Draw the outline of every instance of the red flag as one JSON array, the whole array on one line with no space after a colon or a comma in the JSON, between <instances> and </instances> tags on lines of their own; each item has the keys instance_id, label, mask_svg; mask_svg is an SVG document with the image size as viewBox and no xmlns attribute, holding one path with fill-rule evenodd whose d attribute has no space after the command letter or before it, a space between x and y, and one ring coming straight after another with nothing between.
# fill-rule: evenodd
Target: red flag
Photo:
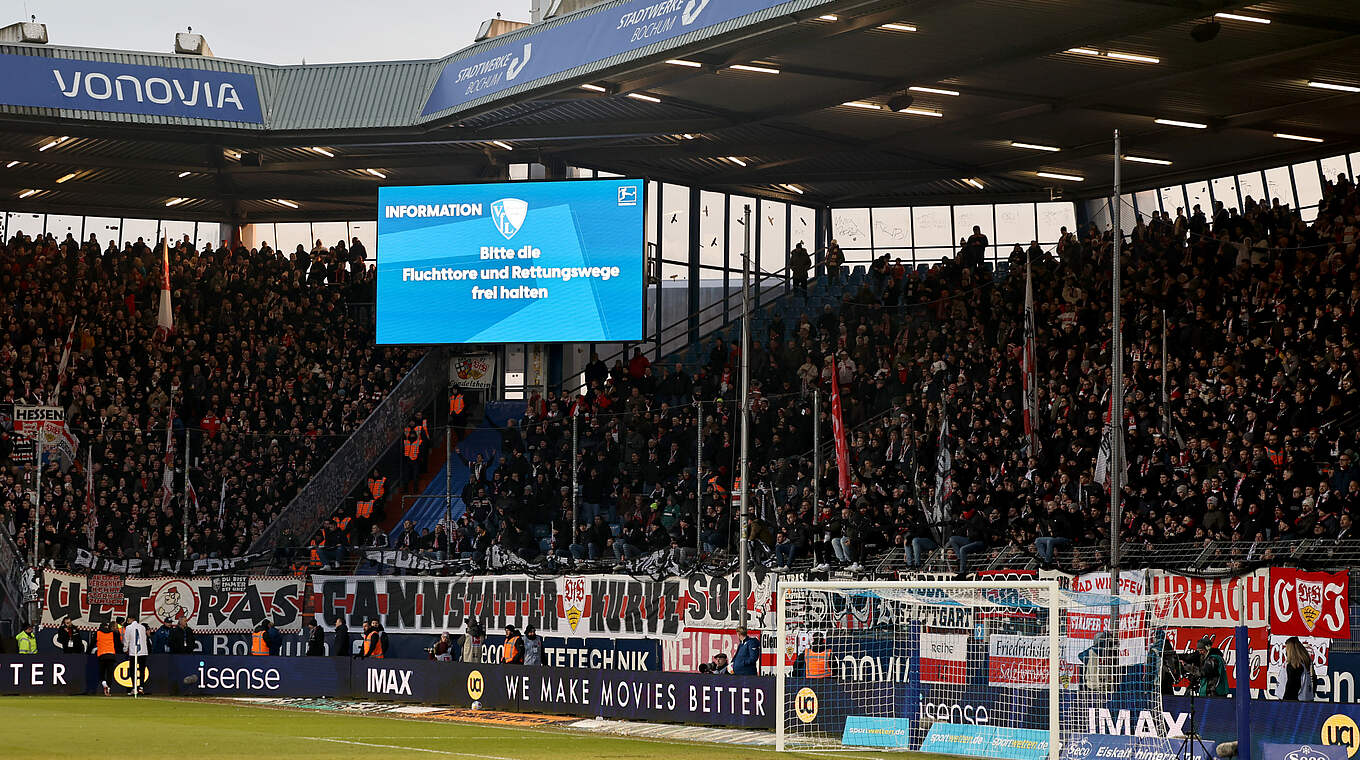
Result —
<instances>
[{"instance_id":1,"label":"red flag","mask_svg":"<svg viewBox=\"0 0 1360 760\"><path fill-rule=\"evenodd\" d=\"M74 331L78 319L73 319L73 321L64 344L63 352L61 356L57 370L57 380L55 388L50 397L49 402L52 406L57 404L60 396L66 370L69 364L70 355L72 350Z\"/></svg>"},{"instance_id":2,"label":"red flag","mask_svg":"<svg viewBox=\"0 0 1360 760\"><path fill-rule=\"evenodd\" d=\"M162 485L162 511L166 508L173 499L173 467L174 447L172 433L174 414L173 408L170 408L167 424Z\"/></svg>"},{"instance_id":3,"label":"red flag","mask_svg":"<svg viewBox=\"0 0 1360 760\"><path fill-rule=\"evenodd\" d=\"M157 335L162 338L174 331L170 286L168 255L168 238L163 238L162 245L162 259L161 286L158 319Z\"/></svg>"},{"instance_id":4,"label":"red flag","mask_svg":"<svg viewBox=\"0 0 1360 760\"><path fill-rule=\"evenodd\" d=\"M1026 290L1025 295L1023 363L1021 376L1023 401L1023 426L1029 448L1029 456L1036 456L1039 450L1039 444L1037 428L1038 408L1035 322L1032 283L1032 276L1027 258L1026 265Z\"/></svg>"},{"instance_id":5,"label":"red flag","mask_svg":"<svg viewBox=\"0 0 1360 760\"><path fill-rule=\"evenodd\" d=\"M98 518L93 493L92 446L87 449L86 478L86 490L84 504L86 515L86 524L87 536L92 552L95 544L95 537L98 526Z\"/></svg>"},{"instance_id":6,"label":"red flag","mask_svg":"<svg viewBox=\"0 0 1360 760\"><path fill-rule=\"evenodd\" d=\"M838 369L834 354L831 358L831 393L832 423L835 445L841 497L848 505L850 498L850 476L847 441L843 423L842 409L838 378Z\"/></svg>"}]
</instances>

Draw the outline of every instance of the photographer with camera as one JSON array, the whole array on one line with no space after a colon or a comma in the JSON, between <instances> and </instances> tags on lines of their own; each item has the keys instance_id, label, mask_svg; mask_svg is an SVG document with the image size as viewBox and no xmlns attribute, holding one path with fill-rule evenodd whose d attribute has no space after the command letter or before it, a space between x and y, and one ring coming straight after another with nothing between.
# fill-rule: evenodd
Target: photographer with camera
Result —
<instances>
[{"instance_id":1,"label":"photographer with camera","mask_svg":"<svg viewBox=\"0 0 1360 760\"><path fill-rule=\"evenodd\" d=\"M726 674L729 665L727 654L719 652L714 655L712 662L707 662L699 664L699 673L704 674L715 675Z\"/></svg>"},{"instance_id":2,"label":"photographer with camera","mask_svg":"<svg viewBox=\"0 0 1360 760\"><path fill-rule=\"evenodd\" d=\"M1228 680L1226 666L1222 652L1218 647L1214 646L1212 635L1206 634L1199 641L1197 646L1199 677L1198 696L1229 696Z\"/></svg>"},{"instance_id":3,"label":"photographer with camera","mask_svg":"<svg viewBox=\"0 0 1360 760\"><path fill-rule=\"evenodd\" d=\"M483 652L482 647L486 634L484 627L477 620L469 620L463 637L461 655L461 661L465 663L479 663L483 661Z\"/></svg>"}]
</instances>

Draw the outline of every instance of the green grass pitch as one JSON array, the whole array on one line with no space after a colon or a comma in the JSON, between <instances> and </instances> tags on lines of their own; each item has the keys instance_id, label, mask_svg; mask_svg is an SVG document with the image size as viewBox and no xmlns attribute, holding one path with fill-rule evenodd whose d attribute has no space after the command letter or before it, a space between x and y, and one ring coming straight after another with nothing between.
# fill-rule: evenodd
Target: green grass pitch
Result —
<instances>
[{"instance_id":1,"label":"green grass pitch","mask_svg":"<svg viewBox=\"0 0 1360 760\"><path fill-rule=\"evenodd\" d=\"M0 697L0 757L30 760L49 758L171 757L186 760L210 760L315 758L327 760L378 760L445 757L466 760L730 760L772 760L779 755L770 749L633 738L579 732L559 727L523 728L308 710L291 710L190 700L83 697ZM788 753L790 758L871 758L901 756L901 753L854 752ZM913 760L933 756L912 753Z\"/></svg>"}]
</instances>

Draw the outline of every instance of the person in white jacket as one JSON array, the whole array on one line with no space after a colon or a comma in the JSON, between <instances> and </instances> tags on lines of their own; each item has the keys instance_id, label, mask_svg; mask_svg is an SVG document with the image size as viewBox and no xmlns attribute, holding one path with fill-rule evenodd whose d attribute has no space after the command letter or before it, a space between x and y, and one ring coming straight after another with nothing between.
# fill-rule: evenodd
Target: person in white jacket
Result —
<instances>
[{"instance_id":1,"label":"person in white jacket","mask_svg":"<svg viewBox=\"0 0 1360 760\"><path fill-rule=\"evenodd\" d=\"M141 665L141 659L149 655L149 641L146 627L131 615L124 629L124 650L131 659L131 677L133 684L132 695L144 693L144 686L140 683Z\"/></svg>"}]
</instances>

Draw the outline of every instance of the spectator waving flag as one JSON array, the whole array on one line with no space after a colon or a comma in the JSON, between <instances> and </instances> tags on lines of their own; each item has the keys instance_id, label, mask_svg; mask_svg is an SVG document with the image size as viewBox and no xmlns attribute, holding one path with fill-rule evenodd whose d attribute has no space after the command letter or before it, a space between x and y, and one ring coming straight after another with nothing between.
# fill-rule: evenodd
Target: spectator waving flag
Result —
<instances>
[{"instance_id":1,"label":"spectator waving flag","mask_svg":"<svg viewBox=\"0 0 1360 760\"><path fill-rule=\"evenodd\" d=\"M225 502L227 490L227 480L225 477L222 482L219 497L218 520L218 526L219 530L223 528L224 520Z\"/></svg>"},{"instance_id":2,"label":"spectator waving flag","mask_svg":"<svg viewBox=\"0 0 1360 760\"><path fill-rule=\"evenodd\" d=\"M936 496L934 505L929 516L931 523L938 525L945 522L947 504L952 496L954 488L952 473L952 453L950 447L950 430L947 412L942 405L941 414L941 424L938 444L936 486Z\"/></svg>"},{"instance_id":3,"label":"spectator waving flag","mask_svg":"<svg viewBox=\"0 0 1360 760\"><path fill-rule=\"evenodd\" d=\"M170 408L167 423L162 484L162 510L166 509L173 499L173 467L174 447L172 433L174 414L173 408Z\"/></svg>"},{"instance_id":4,"label":"spectator waving flag","mask_svg":"<svg viewBox=\"0 0 1360 760\"><path fill-rule=\"evenodd\" d=\"M1024 323L1024 336L1022 376L1023 408L1023 426L1027 441L1029 456L1037 456L1039 449L1039 443L1037 430L1038 416L1036 345L1036 337L1032 280L1032 270L1027 256L1026 263L1026 281Z\"/></svg>"},{"instance_id":5,"label":"spectator waving flag","mask_svg":"<svg viewBox=\"0 0 1360 760\"><path fill-rule=\"evenodd\" d=\"M841 499L848 504L851 496L848 448L842 413L841 396L839 388L838 369L834 354L831 358L832 370L830 374L832 421L838 472L838 481Z\"/></svg>"},{"instance_id":6,"label":"spectator waving flag","mask_svg":"<svg viewBox=\"0 0 1360 760\"><path fill-rule=\"evenodd\" d=\"M93 479L92 456L92 447L87 447L87 461L85 465L86 485L84 504L86 523L86 532L91 552L95 547L95 537L98 526L98 518L93 495L94 484Z\"/></svg>"},{"instance_id":7,"label":"spectator waving flag","mask_svg":"<svg viewBox=\"0 0 1360 760\"><path fill-rule=\"evenodd\" d=\"M158 317L157 322L157 336L162 339L174 331L170 284L168 254L168 238L163 238L162 243L161 285Z\"/></svg>"},{"instance_id":8,"label":"spectator waving flag","mask_svg":"<svg viewBox=\"0 0 1360 760\"><path fill-rule=\"evenodd\" d=\"M75 330L77 319L73 319L72 323L65 341L62 353L57 370L57 378L56 385L49 399L49 404L56 405L58 401L63 383L65 374L68 366L73 343L74 330Z\"/></svg>"},{"instance_id":9,"label":"spectator waving flag","mask_svg":"<svg viewBox=\"0 0 1360 760\"><path fill-rule=\"evenodd\" d=\"M1100 445L1095 464L1094 480L1103 487L1108 487L1110 479L1110 460L1112 444L1111 439L1111 425L1107 422L1103 429Z\"/></svg>"}]
</instances>

